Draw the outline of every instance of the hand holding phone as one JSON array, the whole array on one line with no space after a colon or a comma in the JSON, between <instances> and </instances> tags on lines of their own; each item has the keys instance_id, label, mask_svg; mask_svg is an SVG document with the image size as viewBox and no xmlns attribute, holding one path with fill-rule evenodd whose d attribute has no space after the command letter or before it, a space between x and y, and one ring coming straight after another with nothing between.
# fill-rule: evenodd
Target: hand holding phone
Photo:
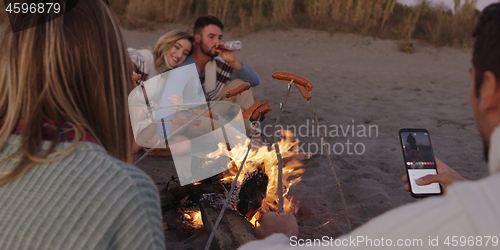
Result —
<instances>
[{"instance_id":1,"label":"hand holding phone","mask_svg":"<svg viewBox=\"0 0 500 250\"><path fill-rule=\"evenodd\" d=\"M427 185L433 183L440 183L443 189L444 194L448 186L455 182L462 181L466 181L466 179L459 174L453 169L441 161L435 156L436 166L438 174L434 175L428 175L416 180L417 185ZM403 182L408 183L408 175L406 174L402 177ZM404 188L406 192L410 192L409 184L406 184Z\"/></svg>"},{"instance_id":2,"label":"hand holding phone","mask_svg":"<svg viewBox=\"0 0 500 250\"><path fill-rule=\"evenodd\" d=\"M402 148L407 176L409 183L409 189L413 197L417 198L421 198L433 195L440 195L443 193L439 183L433 183L426 185L418 185L415 180L428 175L436 175L437 171L435 159L432 148L428 131L424 129L400 129L399 135Z\"/></svg>"}]
</instances>

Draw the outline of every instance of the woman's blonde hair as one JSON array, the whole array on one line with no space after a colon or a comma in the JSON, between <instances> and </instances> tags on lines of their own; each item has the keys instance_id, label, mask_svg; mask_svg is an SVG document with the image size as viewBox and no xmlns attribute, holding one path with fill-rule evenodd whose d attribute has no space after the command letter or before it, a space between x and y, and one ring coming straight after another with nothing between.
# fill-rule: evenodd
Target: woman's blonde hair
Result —
<instances>
[{"instance_id":1,"label":"woman's blonde hair","mask_svg":"<svg viewBox=\"0 0 500 250\"><path fill-rule=\"evenodd\" d=\"M83 134L88 131L105 150L112 156L123 161L131 162L131 131L127 105L127 97L132 85L129 57L118 23L108 5L102 0L79 1L67 14L46 23L13 34L11 27L6 27L0 46L0 149L4 146L22 118L25 122L25 126L21 133L21 147L13 154L8 156L2 155L1 164L14 159L20 160L18 165L10 171L0 175L0 185L12 180L39 163L57 161L68 155L75 149ZM71 125L75 131L75 139L69 146L61 150L55 150L59 137L53 140L48 150L42 150L42 124L44 119L51 119ZM31 20L23 20L37 22L35 15ZM66 8L61 3L61 11Z\"/></svg>"},{"instance_id":2,"label":"woman's blonde hair","mask_svg":"<svg viewBox=\"0 0 500 250\"><path fill-rule=\"evenodd\" d=\"M170 51L174 45L176 41L183 39L188 39L192 44L194 41L194 37L186 32L175 30L166 33L160 37L153 50L154 61L155 63L155 68L160 72L164 72L168 69L164 59L165 53L166 51ZM190 53L193 51L191 49Z\"/></svg>"}]
</instances>

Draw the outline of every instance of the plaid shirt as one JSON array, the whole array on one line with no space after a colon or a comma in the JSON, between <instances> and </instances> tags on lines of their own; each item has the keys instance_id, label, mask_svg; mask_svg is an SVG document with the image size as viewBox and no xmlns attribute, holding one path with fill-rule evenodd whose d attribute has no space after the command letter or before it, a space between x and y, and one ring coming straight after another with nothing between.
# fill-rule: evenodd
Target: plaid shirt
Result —
<instances>
[{"instance_id":1,"label":"plaid shirt","mask_svg":"<svg viewBox=\"0 0 500 250\"><path fill-rule=\"evenodd\" d=\"M220 92L226 83L230 78L233 68L231 67L226 63L222 60L216 57L216 58L212 59L215 60L217 68L216 71L216 85L215 89L206 92L206 99L207 101L211 101L215 99L215 98ZM207 91L205 87L205 78L204 76L199 78L202 84L204 90Z\"/></svg>"}]
</instances>

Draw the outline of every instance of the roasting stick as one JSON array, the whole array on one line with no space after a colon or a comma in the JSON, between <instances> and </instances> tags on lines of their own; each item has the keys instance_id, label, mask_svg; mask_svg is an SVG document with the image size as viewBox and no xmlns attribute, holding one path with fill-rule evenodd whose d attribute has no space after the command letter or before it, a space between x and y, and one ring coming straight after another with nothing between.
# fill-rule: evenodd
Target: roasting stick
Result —
<instances>
[{"instance_id":1,"label":"roasting stick","mask_svg":"<svg viewBox=\"0 0 500 250\"><path fill-rule=\"evenodd\" d=\"M284 72L276 72L272 75L274 79L283 80L296 80L295 84L294 84L299 91L303 97L311 106L316 123L319 127L319 121L313 105L311 100L311 96L310 92L312 89L312 83L308 80L300 76L296 75L292 73ZM347 207L341 185L333 166L332 159L331 161L330 153L327 148L322 131L320 129L319 132L321 139L321 143L327 153L327 158L330 169L331 168L336 184L338 188L341 199L342 202L349 231L352 231L352 227L348 215L347 211Z\"/></svg>"},{"instance_id":2,"label":"roasting stick","mask_svg":"<svg viewBox=\"0 0 500 250\"><path fill-rule=\"evenodd\" d=\"M277 139L276 134L276 130L273 136L274 138L274 145L278 161L278 191L279 205L278 207L279 213L284 213L283 202L283 182L282 177L283 173L283 162L279 148ZM293 80L291 80L288 85L287 93L286 94L283 103L280 103L280 108L276 119L275 126L275 130L280 121L280 118L284 110L288 97L290 93L291 87L293 83Z\"/></svg>"},{"instance_id":3,"label":"roasting stick","mask_svg":"<svg viewBox=\"0 0 500 250\"><path fill-rule=\"evenodd\" d=\"M231 188L227 195L220 213L215 223L213 228L206 245L204 250L209 250L210 246L212 242L218 227L221 221L228 204L229 200L233 193L236 185L236 183L243 168L248 155L252 146L252 141L258 130L259 130L260 126L259 126L262 115L262 111L259 111L259 117L255 123L256 125L251 137L248 145L247 150L238 170L238 171L231 185Z\"/></svg>"},{"instance_id":4,"label":"roasting stick","mask_svg":"<svg viewBox=\"0 0 500 250\"><path fill-rule=\"evenodd\" d=\"M227 98L231 98L236 96L249 89L250 89L250 84L248 83L242 83L237 86L229 90L221 97L213 103L212 103L211 107L215 106L217 104L223 99L227 97ZM173 132L169 134L165 140L166 141L176 135L180 133L184 128L188 126L195 121L204 114L208 112L211 108L209 106L199 114L190 120ZM141 156L133 165L137 166L142 160L150 154L161 144L163 140L159 140L156 144Z\"/></svg>"},{"instance_id":5,"label":"roasting stick","mask_svg":"<svg viewBox=\"0 0 500 250\"><path fill-rule=\"evenodd\" d=\"M279 122L281 116L287 101L292 83L295 81L295 85L300 84L309 91L312 90L312 83L306 79L297 75L285 72L276 72L272 75L273 79L281 80L290 81L288 85L288 89L283 103L280 103L280 108L275 125L275 129ZM283 204L283 183L282 176L283 162L279 148L276 135L276 130L274 136L274 145L278 161L278 188L279 208L278 206L279 213L284 213Z\"/></svg>"}]
</instances>

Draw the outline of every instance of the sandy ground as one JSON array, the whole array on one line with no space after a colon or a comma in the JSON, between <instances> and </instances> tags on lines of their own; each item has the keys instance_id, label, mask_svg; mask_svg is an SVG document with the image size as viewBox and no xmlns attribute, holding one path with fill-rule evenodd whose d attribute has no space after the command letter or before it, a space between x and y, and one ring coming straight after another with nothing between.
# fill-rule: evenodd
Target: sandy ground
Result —
<instances>
[{"instance_id":1,"label":"sandy ground","mask_svg":"<svg viewBox=\"0 0 500 250\"><path fill-rule=\"evenodd\" d=\"M487 167L482 158L482 144L471 113L468 100L469 74L471 51L445 48L438 49L428 46L416 44L415 54L405 54L397 51L397 42L390 40L383 40L351 34L330 34L326 32L307 30L274 31L267 30L241 36L226 32L224 40L239 39L243 44L243 50L236 53L239 59L252 67L261 78L261 85L252 89L256 100L271 101L270 106L278 108L286 93L286 83L270 78L274 71L290 71L313 81L312 101L320 118L320 123L329 127L326 142L332 145L336 143L343 144L344 152L338 144L332 155L334 166L342 185L348 208L348 215L355 228L374 217L390 209L412 202L419 202L403 190L401 178L405 173L397 130L404 127L425 128L430 132L435 155L469 179L477 179L488 175ZM324 153L319 152L304 162L305 171L300 182L291 188L290 194L300 206L300 238L319 238L324 235L337 236L348 232L338 190ZM303 131L298 135L304 150L314 151L321 141L312 128L313 115L310 107L302 98L296 89L292 89L281 123L284 127L294 125L298 128L308 126L308 132ZM159 187L164 186L175 172L171 158L148 157L139 166L152 177ZM169 218L171 229L165 231L167 246L178 249L203 246L205 241L197 239L180 243L191 235L171 225L174 218ZM128 47L141 48L153 45L166 30L151 32L123 30ZM263 124L268 141L272 141L272 129L278 112L274 111L268 115ZM358 133L363 128L368 130L370 125L372 129L371 137L360 137ZM339 126L348 127L356 127L354 137L351 130L344 136ZM187 26L168 26L188 31ZM348 152L347 147L348 139L351 144ZM330 220L328 224L320 228L319 226ZM339 128L337 137L334 126ZM357 153L353 151L357 142Z\"/></svg>"},{"instance_id":2,"label":"sandy ground","mask_svg":"<svg viewBox=\"0 0 500 250\"><path fill-rule=\"evenodd\" d=\"M401 178L405 173L398 135L398 129L406 127L428 129L436 156L469 179L477 179L488 175L487 167L482 158L482 144L471 113L468 98L471 50L440 49L416 43L414 54L405 54L397 51L397 42L349 34L331 34L326 32L307 30L278 31L266 30L261 32L239 36L226 32L224 40L239 39L243 44L243 50L236 53L239 59L252 67L261 78L261 84L253 89L256 100L271 101L270 106L278 108L286 93L286 83L270 78L274 71L290 71L313 81L312 101L320 118L320 123L327 126L329 136L325 141L331 145L338 143L343 144L344 152L338 144L332 154L333 161L345 195L348 208L348 215L355 228L387 210L418 200L404 191ZM306 171L302 176L302 181L291 188L290 194L300 205L300 236L304 238L319 238L324 235L337 236L348 232L338 190L324 153L319 152L311 159L304 162ZM285 127L289 125L304 125L299 138L305 150L315 151L320 139L312 127L313 117L310 106L302 98L296 89L293 88L280 123ZM151 157L140 166L156 180L161 181L174 173L171 160ZM161 32L145 32L125 30L124 35L129 46L138 48L154 45ZM354 137L351 130L345 137L339 127L349 125L356 127ZM278 112L272 112L263 124L273 126ZM371 124L372 136L358 136L358 132L364 128L368 131ZM272 127L263 132L268 136L268 142L272 140ZM339 128L338 136L334 133L334 124ZM332 218L332 222L320 228L320 226ZM309 125L309 133L305 132L305 125ZM349 153L347 147L348 139L351 144ZM184 25L176 28L188 30ZM356 154L353 146L358 143ZM378 135L373 130L376 124Z\"/></svg>"}]
</instances>

